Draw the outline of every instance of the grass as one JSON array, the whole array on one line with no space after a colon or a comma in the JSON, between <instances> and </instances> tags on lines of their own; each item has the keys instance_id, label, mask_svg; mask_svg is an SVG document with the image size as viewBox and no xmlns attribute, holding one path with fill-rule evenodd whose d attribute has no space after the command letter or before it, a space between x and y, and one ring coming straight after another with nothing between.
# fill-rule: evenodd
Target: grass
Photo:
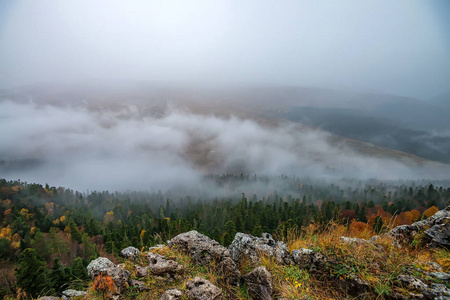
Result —
<instances>
[{"instance_id":1,"label":"grass","mask_svg":"<svg viewBox=\"0 0 450 300\"><path fill-rule=\"evenodd\" d=\"M444 272L450 272L450 251L443 249L427 249L419 240L414 246L398 248L390 237L381 235L376 241L377 245L348 243L343 242L340 237L345 236L369 239L375 234L368 230L360 232L350 232L346 226L333 222L325 226L311 225L301 231L296 228L290 230L283 236L277 237L284 240L290 250L302 248L309 248L324 254L334 262L326 272L316 273L301 269L294 265L289 266L277 264L271 257L261 256L259 264L266 267L273 276L274 298L297 299L354 299L341 287L352 273L366 282L369 287L369 294L364 295L364 299L385 299L390 295L398 293L403 294L408 293L397 281L397 276L401 274L410 274L420 279L426 283L445 283L426 275L427 272L437 271L431 262L436 262L442 266ZM166 247L162 247L152 251L184 265L185 271L182 279L171 282L159 280L153 275L146 278L146 284L151 290L144 292L139 292L132 288L124 295L124 299L158 299L165 290L172 288L186 289L185 282L197 276L203 277L222 289L226 299L250 299L245 284L238 287L227 285L222 277L216 271L214 264L203 266L196 263L186 254ZM143 280L137 278L134 263L143 266L149 265L144 250L137 262L123 261L126 269L131 271L133 279ZM243 275L252 270L255 265L244 259L239 267ZM88 298L93 299L102 299L99 295L91 291Z\"/></svg>"}]
</instances>

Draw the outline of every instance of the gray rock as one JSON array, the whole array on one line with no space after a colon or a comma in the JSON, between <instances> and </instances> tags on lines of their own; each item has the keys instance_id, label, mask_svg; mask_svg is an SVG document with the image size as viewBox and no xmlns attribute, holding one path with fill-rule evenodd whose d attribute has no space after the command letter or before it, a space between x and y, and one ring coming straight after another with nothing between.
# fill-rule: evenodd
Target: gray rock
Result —
<instances>
[{"instance_id":1,"label":"gray rock","mask_svg":"<svg viewBox=\"0 0 450 300\"><path fill-rule=\"evenodd\" d=\"M235 263L231 258L228 249L208 237L194 230L178 235L167 242L170 247L175 247L191 256L195 262L201 265L210 265L215 262L219 272L224 277L226 282L233 285L237 285L240 278L240 272Z\"/></svg>"},{"instance_id":2,"label":"gray rock","mask_svg":"<svg viewBox=\"0 0 450 300\"><path fill-rule=\"evenodd\" d=\"M350 243L358 245L365 244L372 244L372 242L368 240L358 238L354 238L342 236L341 235L340 240L345 243Z\"/></svg>"},{"instance_id":3,"label":"gray rock","mask_svg":"<svg viewBox=\"0 0 450 300\"><path fill-rule=\"evenodd\" d=\"M167 260L164 256L157 254L152 253L148 252L147 257L149 262L149 266L147 267L149 272L155 275L160 275L168 277L176 277L184 272L184 266L173 260Z\"/></svg>"},{"instance_id":4,"label":"gray rock","mask_svg":"<svg viewBox=\"0 0 450 300\"><path fill-rule=\"evenodd\" d=\"M140 252L137 248L131 246L126 248L122 250L121 249L120 255L125 258L129 259L133 259L134 260L139 256Z\"/></svg>"},{"instance_id":5,"label":"gray rock","mask_svg":"<svg viewBox=\"0 0 450 300\"><path fill-rule=\"evenodd\" d=\"M272 298L273 287L272 280L272 276L265 267L259 266L253 270L249 273L243 276L244 280L245 280L250 298L256 300L271 300Z\"/></svg>"},{"instance_id":6,"label":"gray rock","mask_svg":"<svg viewBox=\"0 0 450 300\"><path fill-rule=\"evenodd\" d=\"M433 247L437 247L442 246L448 248L450 248L450 223L447 223L443 224L437 224L424 231L425 236L428 240L429 245ZM448 220L450 221L450 217Z\"/></svg>"},{"instance_id":7,"label":"gray rock","mask_svg":"<svg viewBox=\"0 0 450 300\"><path fill-rule=\"evenodd\" d=\"M312 273L319 273L328 274L330 269L336 264L333 260L322 254L318 252L314 251L310 249L306 249L302 248L303 249L297 249L292 251L292 257L295 264L302 268L307 270Z\"/></svg>"},{"instance_id":8,"label":"gray rock","mask_svg":"<svg viewBox=\"0 0 450 300\"><path fill-rule=\"evenodd\" d=\"M430 273L429 274L429 275L441 280L447 281L450 280L450 275L449 273L441 272L432 272Z\"/></svg>"},{"instance_id":9,"label":"gray rock","mask_svg":"<svg viewBox=\"0 0 450 300\"><path fill-rule=\"evenodd\" d=\"M145 277L149 276L148 269L148 267L143 267L136 265L135 264L136 273L137 277Z\"/></svg>"},{"instance_id":10,"label":"gray rock","mask_svg":"<svg viewBox=\"0 0 450 300\"><path fill-rule=\"evenodd\" d=\"M79 291L71 289L69 289L62 292L62 298L63 300L76 299L80 299L84 296L88 294L87 293L83 291Z\"/></svg>"},{"instance_id":11,"label":"gray rock","mask_svg":"<svg viewBox=\"0 0 450 300\"><path fill-rule=\"evenodd\" d=\"M366 282L354 274L350 274L349 276L341 281L343 287L349 295L356 297L363 298L367 298L370 288L367 282Z\"/></svg>"},{"instance_id":12,"label":"gray rock","mask_svg":"<svg viewBox=\"0 0 450 300\"><path fill-rule=\"evenodd\" d=\"M400 275L396 278L401 282L402 285L406 287L414 290L418 290L422 291L428 288L428 286L420 280L412 276L408 275Z\"/></svg>"},{"instance_id":13,"label":"gray rock","mask_svg":"<svg viewBox=\"0 0 450 300\"><path fill-rule=\"evenodd\" d=\"M221 261L225 257L230 257L228 250L217 242L204 235L197 232L198 231L193 230L176 236L169 241L168 242L169 246L176 247L193 257L198 264L203 265L208 265L214 261Z\"/></svg>"},{"instance_id":14,"label":"gray rock","mask_svg":"<svg viewBox=\"0 0 450 300\"><path fill-rule=\"evenodd\" d=\"M449 226L450 218L450 206L448 206L444 209L439 211L428 219L416 222L411 225L402 225L392 229L389 233L399 245L410 245L416 237L419 237L420 233L424 231L425 237L425 242L432 247L442 246L450 249L450 224Z\"/></svg>"},{"instance_id":15,"label":"gray rock","mask_svg":"<svg viewBox=\"0 0 450 300\"><path fill-rule=\"evenodd\" d=\"M45 297L40 297L39 300L60 300L60 299L59 297L51 296L43 296Z\"/></svg>"},{"instance_id":16,"label":"gray rock","mask_svg":"<svg viewBox=\"0 0 450 300\"><path fill-rule=\"evenodd\" d=\"M233 241L228 249L233 260L239 265L244 258L249 259L251 263L257 263L261 254L270 256L274 258L276 262L287 265L291 264L292 260L286 245L282 242L276 242L269 233L264 233L260 239L249 234L237 233Z\"/></svg>"},{"instance_id":17,"label":"gray rock","mask_svg":"<svg viewBox=\"0 0 450 300\"><path fill-rule=\"evenodd\" d=\"M128 289L129 285L128 283L130 279L130 272L126 270L116 267L107 270L106 274L112 277L113 280L115 285L115 290L114 294L122 294Z\"/></svg>"},{"instance_id":18,"label":"gray rock","mask_svg":"<svg viewBox=\"0 0 450 300\"><path fill-rule=\"evenodd\" d=\"M100 274L106 274L107 271L111 268L116 267L114 263L113 263L107 258L104 257L100 257L96 259L91 261L87 267L88 275L92 278L90 279L94 280L94 278Z\"/></svg>"},{"instance_id":19,"label":"gray rock","mask_svg":"<svg viewBox=\"0 0 450 300\"><path fill-rule=\"evenodd\" d=\"M146 287L144 282L139 280L131 279L130 282L130 287L134 287L135 288L139 291L145 291L151 289L148 287Z\"/></svg>"},{"instance_id":20,"label":"gray rock","mask_svg":"<svg viewBox=\"0 0 450 300\"><path fill-rule=\"evenodd\" d=\"M178 300L182 298L183 292L182 290L177 288L172 288L174 289L169 289L164 292L160 297L159 300Z\"/></svg>"},{"instance_id":21,"label":"gray rock","mask_svg":"<svg viewBox=\"0 0 450 300\"><path fill-rule=\"evenodd\" d=\"M195 300L223 300L224 296L219 288L214 285L209 281L205 279L199 277L195 277L194 279L187 282L186 287L186 294L188 299Z\"/></svg>"},{"instance_id":22,"label":"gray rock","mask_svg":"<svg viewBox=\"0 0 450 300\"><path fill-rule=\"evenodd\" d=\"M431 298L432 299L450 299L450 290L443 284L438 284L432 283L428 289L429 290L423 291L423 293L424 295Z\"/></svg>"}]
</instances>

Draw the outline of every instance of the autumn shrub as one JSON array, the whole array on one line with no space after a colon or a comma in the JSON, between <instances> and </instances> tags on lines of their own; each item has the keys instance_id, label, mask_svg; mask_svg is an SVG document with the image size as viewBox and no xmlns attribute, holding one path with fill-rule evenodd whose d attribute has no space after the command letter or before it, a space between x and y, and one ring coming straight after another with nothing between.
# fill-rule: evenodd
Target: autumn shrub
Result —
<instances>
[{"instance_id":1,"label":"autumn shrub","mask_svg":"<svg viewBox=\"0 0 450 300\"><path fill-rule=\"evenodd\" d=\"M95 279L92 286L92 290L98 293L102 296L103 299L107 299L108 295L114 293L116 288L115 285L114 281L112 277L108 275L100 274Z\"/></svg>"}]
</instances>

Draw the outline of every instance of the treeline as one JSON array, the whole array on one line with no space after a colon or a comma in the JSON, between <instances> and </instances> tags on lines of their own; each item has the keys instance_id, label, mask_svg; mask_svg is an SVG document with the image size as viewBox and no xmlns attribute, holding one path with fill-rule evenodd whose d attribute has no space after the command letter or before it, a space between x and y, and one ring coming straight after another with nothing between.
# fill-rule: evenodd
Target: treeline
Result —
<instances>
[{"instance_id":1,"label":"treeline","mask_svg":"<svg viewBox=\"0 0 450 300\"><path fill-rule=\"evenodd\" d=\"M213 197L214 192L211 188L179 189L166 192L132 192L124 193L96 192L82 193L67 189L0 179L0 261L16 263L17 285L3 286L3 293L10 293L16 286L23 287L28 286L28 292L32 294L43 286L49 291L56 293L67 287L66 282L77 284L88 278L84 270L89 260L100 255L116 256L121 249L131 245L140 248L162 243L180 233L195 229L226 245L230 244L236 232L245 232L258 236L264 232L284 234L291 228L296 227L300 230L313 222L324 226L332 220L343 223L355 230L369 229L378 232L383 230L385 224L393 220L398 225L411 223L445 207L449 203L450 189L427 184L367 181L349 181L344 184L331 184L324 182L315 182L311 179L282 176L275 178L242 175L238 176L224 175L220 176L208 176L205 180L212 182L221 196ZM32 283L45 279L39 288L31 289L26 281L31 276L21 276L31 261L44 275L36 279ZM263 195L256 190L251 189L266 187ZM237 190L244 192L237 195L232 192Z\"/></svg>"}]
</instances>

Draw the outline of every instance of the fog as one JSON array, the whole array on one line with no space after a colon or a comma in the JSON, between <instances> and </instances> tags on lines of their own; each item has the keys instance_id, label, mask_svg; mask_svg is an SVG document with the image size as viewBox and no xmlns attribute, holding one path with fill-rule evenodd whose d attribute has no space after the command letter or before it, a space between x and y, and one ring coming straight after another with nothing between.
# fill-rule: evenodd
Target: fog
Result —
<instances>
[{"instance_id":1,"label":"fog","mask_svg":"<svg viewBox=\"0 0 450 300\"><path fill-rule=\"evenodd\" d=\"M0 89L43 81L58 80L118 79L175 81L182 82L249 83L308 86L377 91L421 98L427 98L447 92L450 79L450 23L450 5L448 1L390 0L303 1L293 0L281 1L258 0L244 1L207 1L203 0L135 1L103 0L59 1L44 0L34 1L19 0L0 2Z\"/></svg>"},{"instance_id":2,"label":"fog","mask_svg":"<svg viewBox=\"0 0 450 300\"><path fill-rule=\"evenodd\" d=\"M164 190L178 186L196 186L202 184L205 174L239 173L277 176L281 174L329 179L347 177L362 179L368 178L391 179L445 178L450 173L448 166L423 161L417 162L406 157L394 159L359 154L342 143L338 142L324 131L301 127L292 123L282 123L275 126L263 126L252 120L244 120L236 117L222 118L209 115L198 115L180 110L176 107L167 109L161 117L142 116L135 107L126 107L122 110L88 110L84 108L58 107L50 105L20 104L4 100L0 105L0 159L4 161L0 167L2 177L68 187L80 190Z\"/></svg>"}]
</instances>

